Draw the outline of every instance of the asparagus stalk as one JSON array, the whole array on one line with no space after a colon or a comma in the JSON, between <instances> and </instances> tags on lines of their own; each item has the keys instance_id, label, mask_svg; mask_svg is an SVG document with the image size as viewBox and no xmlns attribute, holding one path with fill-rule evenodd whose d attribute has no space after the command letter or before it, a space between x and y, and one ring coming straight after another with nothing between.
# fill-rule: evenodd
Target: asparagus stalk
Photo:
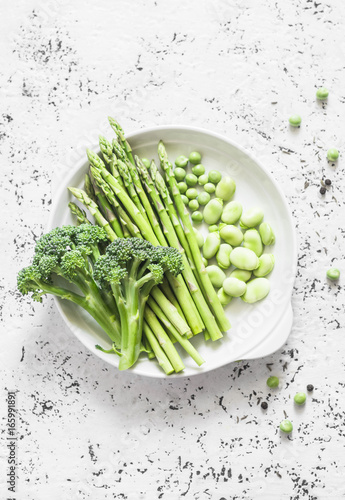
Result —
<instances>
[{"instance_id":1,"label":"asparagus stalk","mask_svg":"<svg viewBox=\"0 0 345 500\"><path fill-rule=\"evenodd\" d=\"M189 214L184 204L177 186L177 183L172 171L163 142L160 140L158 147L158 154L170 188L170 193L174 200L180 217L184 227L187 240L190 246L196 269L199 275L209 303L214 312L222 332L228 330L231 326L225 314L216 292L209 278L204 266L201 255L189 216ZM211 336L213 331L208 330Z\"/></svg>"},{"instance_id":2,"label":"asparagus stalk","mask_svg":"<svg viewBox=\"0 0 345 500\"><path fill-rule=\"evenodd\" d=\"M174 369L165 353L161 347L157 339L149 326L145 320L143 326L143 332L150 344L159 364L167 375L168 375L174 372Z\"/></svg>"},{"instance_id":3,"label":"asparagus stalk","mask_svg":"<svg viewBox=\"0 0 345 500\"><path fill-rule=\"evenodd\" d=\"M111 173L118 181L123 186L123 182L121 176L117 168L117 159L115 154L114 154L112 146L108 140L103 136L99 136L99 143L102 154L104 161L107 165Z\"/></svg>"},{"instance_id":4,"label":"asparagus stalk","mask_svg":"<svg viewBox=\"0 0 345 500\"><path fill-rule=\"evenodd\" d=\"M128 194L144 218L149 224L149 220L141 203L134 185L132 181L132 178L128 168L125 162L118 160L118 165L119 171L122 177L125 188L126 187Z\"/></svg>"},{"instance_id":5,"label":"asparagus stalk","mask_svg":"<svg viewBox=\"0 0 345 500\"><path fill-rule=\"evenodd\" d=\"M130 145L126 139L125 136L123 129L117 121L110 117L108 117L109 122L112 128L117 136L123 147L130 162L135 166L135 162L132 154L132 150Z\"/></svg>"},{"instance_id":6,"label":"asparagus stalk","mask_svg":"<svg viewBox=\"0 0 345 500\"><path fill-rule=\"evenodd\" d=\"M77 222L80 224L89 223L87 224L92 224L87 218L85 211L83 210L73 202L70 202L68 205L70 209L71 213L77 217Z\"/></svg>"}]
</instances>

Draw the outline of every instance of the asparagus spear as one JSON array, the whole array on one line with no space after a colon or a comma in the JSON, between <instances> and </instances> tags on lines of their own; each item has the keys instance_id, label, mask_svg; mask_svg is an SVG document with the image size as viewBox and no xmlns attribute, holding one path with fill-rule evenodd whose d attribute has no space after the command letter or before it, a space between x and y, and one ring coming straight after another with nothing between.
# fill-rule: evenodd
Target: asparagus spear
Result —
<instances>
[{"instance_id":1,"label":"asparagus spear","mask_svg":"<svg viewBox=\"0 0 345 500\"><path fill-rule=\"evenodd\" d=\"M124 184L117 168L117 159L115 154L114 154L112 146L108 140L103 136L99 136L99 143L102 154L104 161L107 165L111 173L118 181L122 185Z\"/></svg>"},{"instance_id":2,"label":"asparagus spear","mask_svg":"<svg viewBox=\"0 0 345 500\"><path fill-rule=\"evenodd\" d=\"M143 332L150 344L159 364L162 368L166 374L170 374L174 372L174 369L165 353L159 344L159 343L146 321L144 321L143 326Z\"/></svg>"},{"instance_id":3,"label":"asparagus spear","mask_svg":"<svg viewBox=\"0 0 345 500\"><path fill-rule=\"evenodd\" d=\"M123 147L130 162L135 166L135 162L132 154L132 150L130 145L126 139L125 136L123 129L117 121L110 117L108 117L109 122L112 128L117 136Z\"/></svg>"},{"instance_id":4,"label":"asparagus spear","mask_svg":"<svg viewBox=\"0 0 345 500\"><path fill-rule=\"evenodd\" d=\"M190 247L195 264L195 268L199 275L211 307L214 312L220 327L224 331L228 330L231 326L225 314L216 292L209 278L204 266L201 255L189 216L189 214L184 204L177 186L177 183L172 171L163 142L160 140L158 147L158 154L170 188L170 193L174 200L180 217L184 227L186 236ZM212 331L208 330L211 336Z\"/></svg>"},{"instance_id":5,"label":"asparagus spear","mask_svg":"<svg viewBox=\"0 0 345 500\"><path fill-rule=\"evenodd\" d=\"M68 205L71 211L71 213L77 217L77 220L79 224L83 224L85 223L92 224L87 218L85 211L83 210L73 202L70 202Z\"/></svg>"},{"instance_id":6,"label":"asparagus spear","mask_svg":"<svg viewBox=\"0 0 345 500\"><path fill-rule=\"evenodd\" d=\"M123 180L124 186L126 187L128 194L144 218L149 224L149 220L139 198L134 185L132 181L132 178L128 168L125 162L118 160L118 165L119 171Z\"/></svg>"}]
</instances>

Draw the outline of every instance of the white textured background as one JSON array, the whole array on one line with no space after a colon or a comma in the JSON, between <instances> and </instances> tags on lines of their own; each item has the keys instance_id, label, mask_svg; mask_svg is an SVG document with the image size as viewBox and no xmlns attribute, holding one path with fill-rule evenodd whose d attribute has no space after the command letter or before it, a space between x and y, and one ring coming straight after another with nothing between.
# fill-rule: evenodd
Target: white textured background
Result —
<instances>
[{"instance_id":1,"label":"white textured background","mask_svg":"<svg viewBox=\"0 0 345 500\"><path fill-rule=\"evenodd\" d=\"M2 185L1 250L2 329L0 358L2 434L5 430L6 389L18 390L19 479L16 500L139 499L335 499L344 498L345 377L343 356L345 327L343 278L334 286L325 279L326 268L336 264L344 273L344 170L342 157L335 168L327 164L325 153L329 146L345 150L344 24L345 4L340 0L318 1L306 0L166 1L82 0L3 0L1 4L0 139ZM114 371L99 359L90 355L66 328L49 298L43 306L21 298L16 290L16 271L29 262L35 240L45 227L54 191L62 178L100 133L109 134L106 115L115 115L127 131L159 124L197 125L226 135L255 153L283 186L297 224L299 239L299 264L293 300L295 324L287 345L269 358L231 365L209 374L181 380L152 380ZM292 396L311 382L316 387L304 408L294 408ZM295 427L290 439L280 435L277 429L285 410ZM6 498L6 450L1 448L0 498ZM287 120L292 111L303 115L303 126L298 131L288 129ZM315 89L324 83L331 91L326 105L315 102ZM265 380L273 373L281 377L281 388L269 393ZM329 177L334 185L323 199L318 193L321 178ZM270 404L265 413L257 403L260 397ZM271 374L265 364L273 363Z\"/></svg>"}]
</instances>

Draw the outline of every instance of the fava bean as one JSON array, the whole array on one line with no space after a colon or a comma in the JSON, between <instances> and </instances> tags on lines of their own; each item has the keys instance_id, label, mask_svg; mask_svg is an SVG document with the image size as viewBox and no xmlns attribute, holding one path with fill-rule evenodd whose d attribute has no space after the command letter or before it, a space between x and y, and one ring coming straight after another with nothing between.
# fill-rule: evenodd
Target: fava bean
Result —
<instances>
[{"instance_id":1,"label":"fava bean","mask_svg":"<svg viewBox=\"0 0 345 500\"><path fill-rule=\"evenodd\" d=\"M218 266L214 265L211 265L206 267L206 272L207 272L211 282L213 286L218 288L222 287L222 285L226 277L225 273Z\"/></svg>"},{"instance_id":2,"label":"fava bean","mask_svg":"<svg viewBox=\"0 0 345 500\"><path fill-rule=\"evenodd\" d=\"M220 235L223 240L227 243L233 246L240 246L243 240L243 234L241 230L236 226L232 225L220 225Z\"/></svg>"},{"instance_id":3,"label":"fava bean","mask_svg":"<svg viewBox=\"0 0 345 500\"><path fill-rule=\"evenodd\" d=\"M208 230L210 233L213 232L218 231L218 227L215 223L214 225L210 225L208 229Z\"/></svg>"},{"instance_id":4,"label":"fava bean","mask_svg":"<svg viewBox=\"0 0 345 500\"><path fill-rule=\"evenodd\" d=\"M212 225L217 223L222 213L223 205L223 201L220 199L216 198L208 202L204 209L204 219L207 224Z\"/></svg>"},{"instance_id":5,"label":"fava bean","mask_svg":"<svg viewBox=\"0 0 345 500\"><path fill-rule=\"evenodd\" d=\"M233 297L239 297L243 295L245 293L247 286L245 282L236 278L230 277L229 277L224 280L223 284L223 288L226 294L227 294Z\"/></svg>"},{"instance_id":6,"label":"fava bean","mask_svg":"<svg viewBox=\"0 0 345 500\"><path fill-rule=\"evenodd\" d=\"M223 211L221 218L221 219L224 223L232 225L236 223L240 218L242 214L242 204L237 201L231 201L224 206Z\"/></svg>"},{"instance_id":7,"label":"fava bean","mask_svg":"<svg viewBox=\"0 0 345 500\"><path fill-rule=\"evenodd\" d=\"M206 238L203 248L203 254L206 259L210 259L215 256L219 249L220 245L220 236L218 232L212 232L214 233L209 233Z\"/></svg>"},{"instance_id":8,"label":"fava bean","mask_svg":"<svg viewBox=\"0 0 345 500\"><path fill-rule=\"evenodd\" d=\"M198 152L195 151L190 153L189 158L190 163L193 163L191 164L196 165L200 163L201 161L201 154Z\"/></svg>"},{"instance_id":9,"label":"fava bean","mask_svg":"<svg viewBox=\"0 0 345 500\"><path fill-rule=\"evenodd\" d=\"M220 301L223 306L228 305L231 301L232 299L233 298L225 293L223 288L220 288L218 291L217 295Z\"/></svg>"},{"instance_id":10,"label":"fava bean","mask_svg":"<svg viewBox=\"0 0 345 500\"><path fill-rule=\"evenodd\" d=\"M185 193L188 199L189 197L190 201L192 199L196 199L198 195L198 193L196 189L194 188L190 188L188 189L187 189L186 193Z\"/></svg>"},{"instance_id":11,"label":"fava bean","mask_svg":"<svg viewBox=\"0 0 345 500\"><path fill-rule=\"evenodd\" d=\"M234 180L228 176L224 176L220 181L217 186L216 191L216 197L221 199L225 201L229 201L232 197L234 194L236 189L236 185Z\"/></svg>"},{"instance_id":12,"label":"fava bean","mask_svg":"<svg viewBox=\"0 0 345 500\"><path fill-rule=\"evenodd\" d=\"M186 172L183 168L177 167L176 169L175 167L174 174L175 178L177 182L183 181L186 176Z\"/></svg>"},{"instance_id":13,"label":"fava bean","mask_svg":"<svg viewBox=\"0 0 345 500\"><path fill-rule=\"evenodd\" d=\"M250 271L239 269L234 269L236 270L232 271L229 277L237 278L238 279L242 281L246 282L251 278L252 272Z\"/></svg>"},{"instance_id":14,"label":"fava bean","mask_svg":"<svg viewBox=\"0 0 345 500\"><path fill-rule=\"evenodd\" d=\"M261 238L259 232L255 229L249 229L244 233L243 246L245 248L247 248L253 251L259 257L260 257L263 251L263 247Z\"/></svg>"},{"instance_id":15,"label":"fava bean","mask_svg":"<svg viewBox=\"0 0 345 500\"><path fill-rule=\"evenodd\" d=\"M232 249L231 245L225 243L220 245L219 249L216 255L216 259L218 264L220 268L224 269L228 269L231 265L230 256Z\"/></svg>"},{"instance_id":16,"label":"fava bean","mask_svg":"<svg viewBox=\"0 0 345 500\"><path fill-rule=\"evenodd\" d=\"M259 277L263 277L267 275L273 270L275 262L275 259L273 254L264 254L259 257L259 267L253 271L254 276Z\"/></svg>"},{"instance_id":17,"label":"fava bean","mask_svg":"<svg viewBox=\"0 0 345 500\"><path fill-rule=\"evenodd\" d=\"M247 288L245 294L241 297L244 302L250 303L254 303L265 298L268 294L270 290L270 282L265 278L255 278L247 283Z\"/></svg>"},{"instance_id":18,"label":"fava bean","mask_svg":"<svg viewBox=\"0 0 345 500\"><path fill-rule=\"evenodd\" d=\"M198 183L203 186L207 184L208 182L208 174L205 174L201 175L198 179Z\"/></svg>"},{"instance_id":19,"label":"fava bean","mask_svg":"<svg viewBox=\"0 0 345 500\"><path fill-rule=\"evenodd\" d=\"M196 165L192 168L192 173L198 177L204 174L205 173L205 169L204 165L200 164Z\"/></svg>"},{"instance_id":20,"label":"fava bean","mask_svg":"<svg viewBox=\"0 0 345 500\"><path fill-rule=\"evenodd\" d=\"M267 222L262 222L259 227L259 231L261 238L263 244L268 246L274 244L275 242L275 235L272 228Z\"/></svg>"},{"instance_id":21,"label":"fava bean","mask_svg":"<svg viewBox=\"0 0 345 500\"><path fill-rule=\"evenodd\" d=\"M252 228L258 225L262 222L264 215L263 211L260 208L254 207L246 211L242 216L240 220L240 226L243 228Z\"/></svg>"},{"instance_id":22,"label":"fava bean","mask_svg":"<svg viewBox=\"0 0 345 500\"><path fill-rule=\"evenodd\" d=\"M197 199L200 205L206 205L210 200L210 194L206 192L203 192L199 194Z\"/></svg>"},{"instance_id":23,"label":"fava bean","mask_svg":"<svg viewBox=\"0 0 345 500\"><path fill-rule=\"evenodd\" d=\"M231 263L237 268L250 271L258 268L259 264L259 260L256 254L252 250L242 247L237 247L231 252L230 257Z\"/></svg>"},{"instance_id":24,"label":"fava bean","mask_svg":"<svg viewBox=\"0 0 345 500\"><path fill-rule=\"evenodd\" d=\"M195 223L201 223L203 220L203 214L201 212L197 211L196 211L192 213L191 218Z\"/></svg>"},{"instance_id":25,"label":"fava bean","mask_svg":"<svg viewBox=\"0 0 345 500\"><path fill-rule=\"evenodd\" d=\"M195 234L197 242L199 248L202 248L204 244L204 237L200 231L196 228L193 227L193 230Z\"/></svg>"},{"instance_id":26,"label":"fava bean","mask_svg":"<svg viewBox=\"0 0 345 500\"><path fill-rule=\"evenodd\" d=\"M209 179L210 182L214 184L218 184L222 177L222 174L219 172L215 170L211 170L208 175Z\"/></svg>"}]
</instances>

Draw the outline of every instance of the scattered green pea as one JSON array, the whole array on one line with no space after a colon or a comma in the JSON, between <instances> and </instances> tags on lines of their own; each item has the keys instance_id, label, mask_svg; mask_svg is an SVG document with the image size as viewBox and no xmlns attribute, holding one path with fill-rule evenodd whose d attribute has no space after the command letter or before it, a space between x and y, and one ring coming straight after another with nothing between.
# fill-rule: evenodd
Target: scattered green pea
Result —
<instances>
[{"instance_id":1,"label":"scattered green pea","mask_svg":"<svg viewBox=\"0 0 345 500\"><path fill-rule=\"evenodd\" d=\"M262 222L259 227L259 231L263 245L273 245L275 242L275 235L272 228L267 222Z\"/></svg>"},{"instance_id":2,"label":"scattered green pea","mask_svg":"<svg viewBox=\"0 0 345 500\"><path fill-rule=\"evenodd\" d=\"M149 160L146 158L142 158L141 160L145 167L148 168L150 167L150 160Z\"/></svg>"},{"instance_id":3,"label":"scattered green pea","mask_svg":"<svg viewBox=\"0 0 345 500\"><path fill-rule=\"evenodd\" d=\"M265 298L268 294L270 290L270 283L268 279L264 278L255 278L247 283L247 288L245 294L241 298L244 302L249 303L254 303L259 301Z\"/></svg>"},{"instance_id":4,"label":"scattered green pea","mask_svg":"<svg viewBox=\"0 0 345 500\"><path fill-rule=\"evenodd\" d=\"M216 259L219 267L223 269L227 269L231 266L230 255L232 249L231 245L227 244L228 243L225 243L221 244L218 251L216 255Z\"/></svg>"},{"instance_id":5,"label":"scattered green pea","mask_svg":"<svg viewBox=\"0 0 345 500\"><path fill-rule=\"evenodd\" d=\"M216 190L216 197L221 199L225 201L229 201L235 193L236 187L235 181L230 177L228 176L224 176L217 185Z\"/></svg>"},{"instance_id":6,"label":"scattered green pea","mask_svg":"<svg viewBox=\"0 0 345 500\"><path fill-rule=\"evenodd\" d=\"M187 188L186 194L187 198L192 199L196 199L198 195L198 193L196 189L194 188L189 188L188 190Z\"/></svg>"},{"instance_id":7,"label":"scattered green pea","mask_svg":"<svg viewBox=\"0 0 345 500\"><path fill-rule=\"evenodd\" d=\"M218 288L222 287L222 285L226 277L225 273L218 266L214 265L210 265L206 267L206 271L209 277L211 282L214 287Z\"/></svg>"},{"instance_id":8,"label":"scattered green pea","mask_svg":"<svg viewBox=\"0 0 345 500\"><path fill-rule=\"evenodd\" d=\"M278 387L279 383L279 378L275 376L272 376L268 378L266 382L267 386L271 388L275 388Z\"/></svg>"},{"instance_id":9,"label":"scattered green pea","mask_svg":"<svg viewBox=\"0 0 345 500\"><path fill-rule=\"evenodd\" d=\"M324 87L319 87L316 92L316 96L318 100L326 100L329 94L329 91Z\"/></svg>"},{"instance_id":10,"label":"scattered green pea","mask_svg":"<svg viewBox=\"0 0 345 500\"><path fill-rule=\"evenodd\" d=\"M206 174L200 175L200 178L199 176L198 181L199 185L203 186L208 183L208 174L204 173Z\"/></svg>"},{"instance_id":11,"label":"scattered green pea","mask_svg":"<svg viewBox=\"0 0 345 500\"><path fill-rule=\"evenodd\" d=\"M177 182L183 181L186 176L186 172L183 168L177 167L176 169L175 167L174 174L175 178Z\"/></svg>"},{"instance_id":12,"label":"scattered green pea","mask_svg":"<svg viewBox=\"0 0 345 500\"><path fill-rule=\"evenodd\" d=\"M187 205L188 205L189 201L189 200L185 195L181 195L181 198L184 204Z\"/></svg>"},{"instance_id":13,"label":"scattered green pea","mask_svg":"<svg viewBox=\"0 0 345 500\"><path fill-rule=\"evenodd\" d=\"M188 186L191 187L195 186L197 183L197 177L193 174L187 174L185 178L185 181Z\"/></svg>"},{"instance_id":14,"label":"scattered green pea","mask_svg":"<svg viewBox=\"0 0 345 500\"><path fill-rule=\"evenodd\" d=\"M292 127L299 127L301 123L302 120L300 116L296 114L289 116L289 122Z\"/></svg>"},{"instance_id":15,"label":"scattered green pea","mask_svg":"<svg viewBox=\"0 0 345 500\"><path fill-rule=\"evenodd\" d=\"M208 182L204 185L204 189L207 193L211 194L215 192L216 188L216 186L212 183Z\"/></svg>"},{"instance_id":16,"label":"scattered green pea","mask_svg":"<svg viewBox=\"0 0 345 500\"><path fill-rule=\"evenodd\" d=\"M306 394L303 392L298 392L294 397L294 402L298 405L303 405L305 403L306 399Z\"/></svg>"},{"instance_id":17,"label":"scattered green pea","mask_svg":"<svg viewBox=\"0 0 345 500\"><path fill-rule=\"evenodd\" d=\"M196 228L193 227L193 230L195 234L197 242L199 248L202 248L204 244L204 237L200 231Z\"/></svg>"},{"instance_id":18,"label":"scattered green pea","mask_svg":"<svg viewBox=\"0 0 345 500\"><path fill-rule=\"evenodd\" d=\"M214 184L218 184L220 181L222 177L222 175L219 171L215 170L211 170L208 175L209 179L209 183L210 182Z\"/></svg>"},{"instance_id":19,"label":"scattered green pea","mask_svg":"<svg viewBox=\"0 0 345 500\"><path fill-rule=\"evenodd\" d=\"M183 194L187 191L188 187L186 183L184 182L179 182L178 185L177 184L180 193Z\"/></svg>"},{"instance_id":20,"label":"scattered green pea","mask_svg":"<svg viewBox=\"0 0 345 500\"><path fill-rule=\"evenodd\" d=\"M288 419L284 419L280 424L280 430L285 433L291 433L293 429L293 427L292 423Z\"/></svg>"},{"instance_id":21,"label":"scattered green pea","mask_svg":"<svg viewBox=\"0 0 345 500\"><path fill-rule=\"evenodd\" d=\"M198 198L197 198L200 205L204 206L205 205L210 201L210 194L206 192L201 192L198 196Z\"/></svg>"},{"instance_id":22,"label":"scattered green pea","mask_svg":"<svg viewBox=\"0 0 345 500\"><path fill-rule=\"evenodd\" d=\"M175 163L176 167L184 168L188 165L188 161L189 161L187 157L183 155L180 155L180 156L176 158Z\"/></svg>"},{"instance_id":23,"label":"scattered green pea","mask_svg":"<svg viewBox=\"0 0 345 500\"><path fill-rule=\"evenodd\" d=\"M191 210L194 211L198 210L199 208L199 204L197 200L198 199L194 199L190 200L188 205Z\"/></svg>"},{"instance_id":24,"label":"scattered green pea","mask_svg":"<svg viewBox=\"0 0 345 500\"><path fill-rule=\"evenodd\" d=\"M193 212L191 216L192 220L196 223L201 223L203 220L203 216L201 212L197 211Z\"/></svg>"},{"instance_id":25,"label":"scattered green pea","mask_svg":"<svg viewBox=\"0 0 345 500\"><path fill-rule=\"evenodd\" d=\"M203 248L203 254L206 259L210 259L215 256L219 249L220 245L220 237L218 232L212 232L214 233L209 233L206 238Z\"/></svg>"},{"instance_id":26,"label":"scattered green pea","mask_svg":"<svg viewBox=\"0 0 345 500\"><path fill-rule=\"evenodd\" d=\"M237 201L231 201L224 206L223 212L221 218L221 219L224 223L232 225L236 223L240 218L242 214L242 204Z\"/></svg>"},{"instance_id":27,"label":"scattered green pea","mask_svg":"<svg viewBox=\"0 0 345 500\"><path fill-rule=\"evenodd\" d=\"M215 224L211 225L210 225L208 229L210 233L213 232L219 231L218 230L218 226Z\"/></svg>"},{"instance_id":28,"label":"scattered green pea","mask_svg":"<svg viewBox=\"0 0 345 500\"><path fill-rule=\"evenodd\" d=\"M221 215L223 207L223 202L221 199L215 198L208 202L204 209L204 219L207 224L212 225L217 223Z\"/></svg>"},{"instance_id":29,"label":"scattered green pea","mask_svg":"<svg viewBox=\"0 0 345 500\"><path fill-rule=\"evenodd\" d=\"M205 172L205 168L203 164L196 164L192 169L192 173L198 177L204 174Z\"/></svg>"},{"instance_id":30,"label":"scattered green pea","mask_svg":"<svg viewBox=\"0 0 345 500\"><path fill-rule=\"evenodd\" d=\"M225 293L223 288L220 288L217 293L217 295L220 301L223 306L228 305L231 301L232 299L233 298Z\"/></svg>"},{"instance_id":31,"label":"scattered green pea","mask_svg":"<svg viewBox=\"0 0 345 500\"><path fill-rule=\"evenodd\" d=\"M243 281L236 278L230 277L229 277L224 280L223 285L224 292L233 297L238 297L242 296L245 292L247 287L247 284Z\"/></svg>"},{"instance_id":32,"label":"scattered green pea","mask_svg":"<svg viewBox=\"0 0 345 500\"><path fill-rule=\"evenodd\" d=\"M201 154L198 152L195 151L190 153L189 158L190 163L192 163L194 165L200 164L201 160Z\"/></svg>"},{"instance_id":33,"label":"scattered green pea","mask_svg":"<svg viewBox=\"0 0 345 500\"><path fill-rule=\"evenodd\" d=\"M335 268L330 268L327 272L326 274L328 279L334 281L338 280L340 276L340 272L339 269Z\"/></svg>"},{"instance_id":34,"label":"scattered green pea","mask_svg":"<svg viewBox=\"0 0 345 500\"><path fill-rule=\"evenodd\" d=\"M335 148L329 148L327 152L327 159L332 162L337 160L339 156L339 151Z\"/></svg>"}]
</instances>

